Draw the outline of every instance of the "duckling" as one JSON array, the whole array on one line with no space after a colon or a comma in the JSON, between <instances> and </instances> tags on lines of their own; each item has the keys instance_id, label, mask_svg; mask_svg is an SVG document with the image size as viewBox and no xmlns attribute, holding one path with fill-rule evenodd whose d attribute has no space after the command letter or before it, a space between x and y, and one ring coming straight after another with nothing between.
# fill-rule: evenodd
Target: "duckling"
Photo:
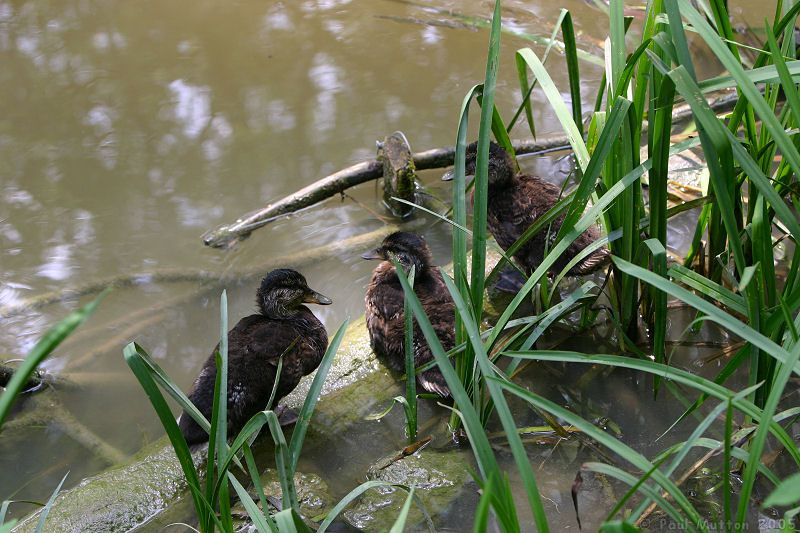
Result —
<instances>
[{"instance_id":1,"label":"duckling","mask_svg":"<svg viewBox=\"0 0 800 533\"><path fill-rule=\"evenodd\" d=\"M282 368L274 400L275 404L295 388L302 377L309 374L319 366L328 344L328 336L322 323L303 303L332 304L330 299L309 288L304 277L293 269L278 269L270 272L263 279L257 292L258 313L243 318L228 333L228 402L227 413L229 434L236 434L254 414L266 408L275 382L278 362L283 354ZM187 396L209 420L212 414L213 397L216 374L215 352L220 348L218 344L205 363ZM197 444L207 441L209 436L185 411L179 419L179 427L188 444Z\"/></svg>"},{"instance_id":2,"label":"duckling","mask_svg":"<svg viewBox=\"0 0 800 533\"><path fill-rule=\"evenodd\" d=\"M507 152L498 144L490 142L488 172L487 227L500 246L506 250L540 217L556 204L561 196L559 187L530 174L515 173L513 161ZM553 221L549 231L545 228L526 242L513 256L529 276L541 262L546 248L551 247L564 219L562 214ZM585 248L600 237L598 227L592 226L575 240L551 267L550 272L556 275L573 258ZM610 250L601 247L569 270L570 275L584 275L601 268L607 261ZM477 141L467 146L465 171L466 175L474 175L477 155Z\"/></svg>"},{"instance_id":3,"label":"duckling","mask_svg":"<svg viewBox=\"0 0 800 533\"><path fill-rule=\"evenodd\" d=\"M395 258L402 266L407 275L414 266L415 270L414 289L444 349L449 350L454 346L455 340L454 324L455 314L454 302L439 272L432 263L432 255L425 240L416 234L405 232L396 232L386 237L379 247L361 256L365 259L382 261L374 270L366 292L366 321L372 348L376 355L394 371L405 372L404 331L404 293L391 258ZM437 366L417 375L418 383L426 390L447 398L451 391ZM414 320L413 341L414 363L417 367L434 359L418 323Z\"/></svg>"}]
</instances>

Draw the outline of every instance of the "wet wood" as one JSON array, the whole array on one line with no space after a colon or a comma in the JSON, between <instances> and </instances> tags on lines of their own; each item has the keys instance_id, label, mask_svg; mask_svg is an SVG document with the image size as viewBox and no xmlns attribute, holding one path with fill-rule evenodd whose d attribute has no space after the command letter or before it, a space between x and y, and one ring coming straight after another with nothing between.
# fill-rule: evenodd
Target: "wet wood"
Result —
<instances>
[{"instance_id":1,"label":"wet wood","mask_svg":"<svg viewBox=\"0 0 800 533\"><path fill-rule=\"evenodd\" d=\"M383 194L384 202L392 214L397 217L402 218L410 216L413 210L412 206L396 200L397 198L410 202L415 202L416 173L411 148L403 132L398 131L385 138L383 142L378 142L377 157L383 164L383 182L384 190Z\"/></svg>"},{"instance_id":2,"label":"wet wood","mask_svg":"<svg viewBox=\"0 0 800 533\"><path fill-rule=\"evenodd\" d=\"M31 397L25 407L25 412L19 416L6 422L3 427L3 433L6 437L13 431L34 426L53 426L57 427L73 440L88 450L92 455L110 465L120 464L128 460L128 455L124 453L100 437L77 419L65 408L61 404L53 394Z\"/></svg>"},{"instance_id":3,"label":"wet wood","mask_svg":"<svg viewBox=\"0 0 800 533\"><path fill-rule=\"evenodd\" d=\"M319 203L351 187L379 178L383 176L383 162L377 159L353 165L321 179L292 194L251 213L242 216L232 223L220 226L205 233L202 240L206 246L224 249L230 248L249 236L255 230L281 217ZM547 139L537 140L513 140L512 144L517 154L538 154L554 151L571 149L567 136L555 136ZM413 154L413 164L417 170L444 168L453 165L455 151L454 147L442 147ZM733 108L738 98L735 93L725 92L709 96L708 102L712 109L719 112ZM692 117L691 107L685 105L674 106L672 118L674 124ZM642 132L646 132L649 124L645 122L642 127Z\"/></svg>"}]
</instances>

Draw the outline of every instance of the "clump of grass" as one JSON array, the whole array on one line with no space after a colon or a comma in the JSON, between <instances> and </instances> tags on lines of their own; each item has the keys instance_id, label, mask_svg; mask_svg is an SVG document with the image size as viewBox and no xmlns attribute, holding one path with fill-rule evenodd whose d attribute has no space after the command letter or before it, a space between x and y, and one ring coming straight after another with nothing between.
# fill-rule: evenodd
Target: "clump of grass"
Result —
<instances>
[{"instance_id":1,"label":"clump of grass","mask_svg":"<svg viewBox=\"0 0 800 533\"><path fill-rule=\"evenodd\" d=\"M783 482L759 460L770 435L800 467L800 456L781 422L795 415L797 409L777 410L792 373L799 373L800 262L793 261L783 286L774 278L774 245L782 239L798 242L800 226L788 203L797 200L796 181L800 165L796 128L800 126L800 100L796 88L800 75L792 31L800 3L784 10L780 1L772 25L767 24L767 42L751 70L742 66L723 0L712 0L704 18L687 0L649 0L640 41L630 55L626 45L627 19L620 0L612 0L608 10L610 30L606 46L606 69L585 140L576 47L568 11L559 17L567 59L572 105L568 106L536 53L528 47L517 51L516 61L523 101L511 124L524 112L534 133L529 99L535 83L541 88L570 141L576 163L577 187L530 228L505 254L510 257L519 246L563 213L564 219L551 250L491 329L481 335L486 239L486 157L490 130L501 145L510 146L506 129L493 103L499 47L499 1L494 6L485 82L470 89L463 102L458 124L453 189L453 281L445 277L457 306L456 327L458 352L453 366L439 344L409 284L401 277L407 298L455 398L451 427L463 423L478 463L478 481L484 491L476 512L476 524L487 524L491 510L503 531L519 528L510 489L484 439L483 427L495 412L506 430L538 530L547 530L547 522L522 443L515 443L516 429L502 394L505 390L577 427L630 463L636 475L616 466L589 463L586 467L616 478L632 487L608 514L603 530L636 530L651 501L677 522L706 532L709 522L684 495L674 478L686 455L700 447L714 447L722 452L723 518L726 530L745 527L755 480L759 474L777 487L771 502L797 503L789 494L795 478ZM677 381L700 395L681 420L711 397L719 402L688 437L651 461L569 411L513 384L511 377L521 361L530 359L629 367L654 376L654 393L665 379L670 392ZM609 307L622 349L641 354L636 345L642 320L652 333L651 360L533 350L534 343L549 325L597 293L589 283L558 304L545 297L542 315L511 321L513 315L569 244L599 219L609 235L592 246L608 243L615 258L608 288ZM714 321L747 342L713 381L665 365L667 300L674 297L697 309L699 321ZM699 145L703 149L711 178L706 196L683 206L667 208L668 158ZM700 273L667 263L666 236L670 217L699 205L703 208L685 266L691 266L701 248L707 253ZM471 100L481 103L473 219L467 220L464 157ZM687 25L704 40L730 74L698 82L684 32ZM672 110L679 98L691 106L700 135L678 143L671 143ZM732 86L742 95L728 120L717 119L702 94ZM738 460L744 464L743 482L733 510L731 471ZM738 367L748 372L750 384L740 391L723 385ZM716 440L705 435L720 416L725 419L722 439ZM732 430L735 418L758 424L744 434ZM644 123L648 123L646 159L639 155ZM471 234L472 270L468 277L467 239ZM644 500L622 513L636 494ZM647 173L649 193L646 198L641 180ZM745 321L734 318L726 309L739 314ZM764 96L755 83L765 83ZM554 278L556 285L569 268ZM707 246L698 245L707 233ZM779 108L781 94L787 103Z\"/></svg>"}]
</instances>

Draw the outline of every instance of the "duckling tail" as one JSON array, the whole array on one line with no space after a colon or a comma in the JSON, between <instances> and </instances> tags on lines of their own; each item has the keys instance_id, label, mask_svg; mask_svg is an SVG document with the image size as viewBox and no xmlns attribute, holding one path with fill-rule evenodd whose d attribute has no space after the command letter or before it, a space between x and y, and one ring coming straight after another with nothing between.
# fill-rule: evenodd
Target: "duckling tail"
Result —
<instances>
[{"instance_id":1,"label":"duckling tail","mask_svg":"<svg viewBox=\"0 0 800 533\"><path fill-rule=\"evenodd\" d=\"M580 263L576 265L570 270L570 274L575 275L585 275L605 267L609 264L611 255L609 248L600 248L594 252Z\"/></svg>"},{"instance_id":2,"label":"duckling tail","mask_svg":"<svg viewBox=\"0 0 800 533\"><path fill-rule=\"evenodd\" d=\"M448 387L444 378L438 368L434 368L418 375L418 382L426 391L434 393L445 398L449 398L451 394L449 387Z\"/></svg>"}]
</instances>

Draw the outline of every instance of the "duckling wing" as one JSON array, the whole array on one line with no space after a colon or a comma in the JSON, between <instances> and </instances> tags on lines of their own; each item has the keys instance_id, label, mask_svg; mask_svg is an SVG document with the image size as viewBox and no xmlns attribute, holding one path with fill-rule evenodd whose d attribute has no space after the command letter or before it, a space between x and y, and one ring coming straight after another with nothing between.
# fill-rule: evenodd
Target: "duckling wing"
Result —
<instances>
[{"instance_id":1,"label":"duckling wing","mask_svg":"<svg viewBox=\"0 0 800 533\"><path fill-rule=\"evenodd\" d=\"M402 316L404 305L404 292L398 281L394 283L387 281L370 285L366 298L366 303L367 311L378 317L391 320Z\"/></svg>"},{"instance_id":2,"label":"duckling wing","mask_svg":"<svg viewBox=\"0 0 800 533\"><path fill-rule=\"evenodd\" d=\"M403 367L403 349L404 327L403 312L404 294L396 277L392 280L374 280L368 288L365 300L366 312L366 323L373 351L394 369L400 371Z\"/></svg>"},{"instance_id":3,"label":"duckling wing","mask_svg":"<svg viewBox=\"0 0 800 533\"><path fill-rule=\"evenodd\" d=\"M423 279L417 289L417 293L439 341L445 351L452 349L455 344L454 320L455 316L455 306L451 296L443 280L440 272L436 269L428 279ZM450 391L442 374L438 367L434 367L418 375L418 381L425 390L438 394L443 397L450 397ZM431 349L419 326L415 321L413 346L414 350L415 366L419 366L434 359Z\"/></svg>"}]
</instances>

